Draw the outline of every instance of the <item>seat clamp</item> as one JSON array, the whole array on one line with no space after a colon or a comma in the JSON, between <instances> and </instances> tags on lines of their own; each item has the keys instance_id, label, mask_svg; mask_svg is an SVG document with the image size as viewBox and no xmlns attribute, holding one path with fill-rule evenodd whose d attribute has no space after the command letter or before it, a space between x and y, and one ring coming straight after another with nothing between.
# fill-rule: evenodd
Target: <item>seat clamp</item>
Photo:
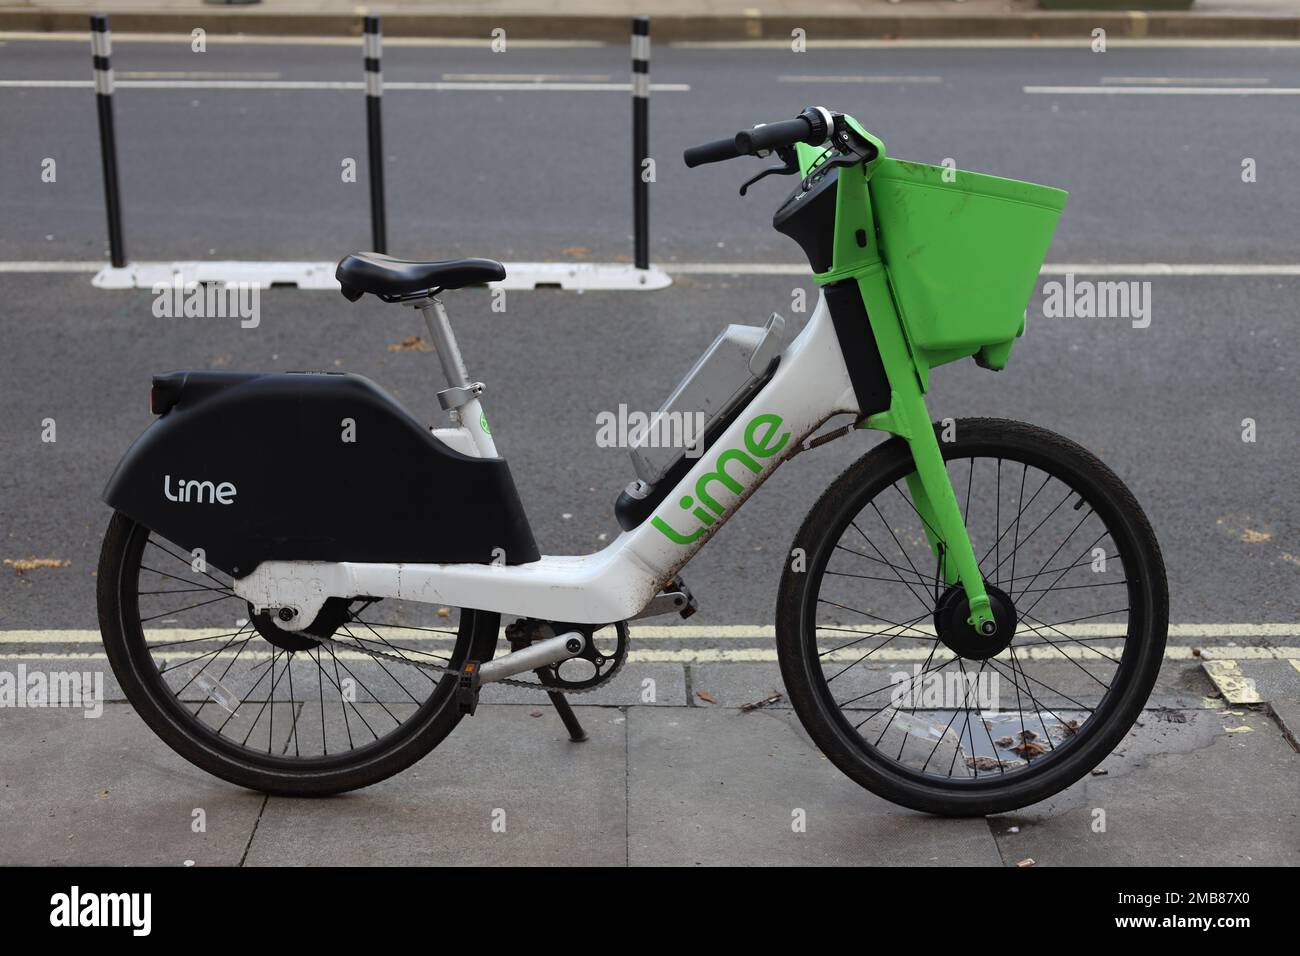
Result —
<instances>
[{"instance_id":1,"label":"seat clamp","mask_svg":"<svg viewBox=\"0 0 1300 956\"><path fill-rule=\"evenodd\" d=\"M450 387L438 392L437 396L440 406L447 411L458 409L485 392L485 385L481 382L475 382L463 387Z\"/></svg>"}]
</instances>

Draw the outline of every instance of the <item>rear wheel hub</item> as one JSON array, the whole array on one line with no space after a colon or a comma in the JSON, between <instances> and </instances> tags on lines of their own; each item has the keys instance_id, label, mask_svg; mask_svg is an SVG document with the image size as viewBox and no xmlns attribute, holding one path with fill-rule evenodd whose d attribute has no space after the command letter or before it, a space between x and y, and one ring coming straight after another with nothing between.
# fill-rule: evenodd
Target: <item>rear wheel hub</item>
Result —
<instances>
[{"instance_id":1,"label":"rear wheel hub","mask_svg":"<svg viewBox=\"0 0 1300 956\"><path fill-rule=\"evenodd\" d=\"M290 631L280 627L275 613L267 612L252 615L252 604L249 605L250 618L259 635L275 646L287 651L305 651L319 646L320 641L314 638L330 638L348 620L349 602L341 598L328 598L310 626L300 631Z\"/></svg>"}]
</instances>

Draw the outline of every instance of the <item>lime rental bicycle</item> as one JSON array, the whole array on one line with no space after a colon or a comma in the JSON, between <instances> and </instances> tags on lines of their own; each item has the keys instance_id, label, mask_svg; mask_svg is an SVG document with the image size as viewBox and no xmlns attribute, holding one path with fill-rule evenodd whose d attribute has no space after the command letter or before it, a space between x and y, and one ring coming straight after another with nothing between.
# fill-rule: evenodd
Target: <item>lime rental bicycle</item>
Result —
<instances>
[{"instance_id":1,"label":"lime rental bicycle","mask_svg":"<svg viewBox=\"0 0 1300 956\"><path fill-rule=\"evenodd\" d=\"M428 427L367 378L341 373L172 372L152 380L153 421L120 462L103 495L113 510L98 569L98 610L108 658L132 705L161 739L194 764L230 782L276 795L329 795L375 783L419 761L476 708L484 684L518 684L548 695L575 739L583 732L567 698L609 682L627 657L633 619L696 609L680 571L783 462L861 428L888 433L814 502L787 553L776 604L776 646L789 700L812 741L850 778L890 801L940 815L1000 813L1041 800L1085 776L1127 735L1155 683L1167 633L1167 587L1160 549L1140 506L1117 476L1079 444L1030 424L978 417L933 423L924 401L932 371L967 356L993 371L1006 366L1066 194L1044 186L896 160L852 117L820 108L685 151L687 166L769 154L780 160L741 187L774 173L799 177L772 224L805 252L822 294L801 332L786 343L782 318L723 330L655 416L694 415L704 426L694 447L634 440L633 478L614 504L621 534L600 552L579 556L542 555L481 404L485 387L467 374L440 295L505 278L494 260L407 261L363 252L342 259L336 276L350 301L368 294L421 309L446 378L443 425Z\"/></svg>"}]
</instances>

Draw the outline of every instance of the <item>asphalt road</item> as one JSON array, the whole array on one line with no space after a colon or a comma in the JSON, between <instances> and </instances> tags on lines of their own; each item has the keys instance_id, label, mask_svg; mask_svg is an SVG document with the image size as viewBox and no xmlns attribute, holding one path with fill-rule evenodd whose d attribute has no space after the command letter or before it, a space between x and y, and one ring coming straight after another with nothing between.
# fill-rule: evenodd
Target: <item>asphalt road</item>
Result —
<instances>
[{"instance_id":1,"label":"asphalt road","mask_svg":"<svg viewBox=\"0 0 1300 956\"><path fill-rule=\"evenodd\" d=\"M687 171L680 150L761 122L787 118L812 101L852 113L884 139L891 154L1067 187L1073 194L1049 257L1053 261L1300 262L1300 232L1293 223L1300 187L1294 176L1297 98L1289 95L1048 95L1023 92L1026 87L1123 85L1128 78L1193 78L1213 85L1300 88L1300 48L1113 49L1103 54L1064 49L816 50L801 54L765 49L696 49L659 46L653 53L652 82L689 85L687 92L656 92L651 105L651 151L658 161L652 196L653 257L660 261L798 261L797 249L769 228L770 215L788 186L769 180L743 201L735 192L757 161ZM122 89L116 106L129 248L135 258L332 258L369 240L366 182L342 183L341 161L367 155L361 91ZM384 100L391 249L414 256L472 255L549 260L578 245L604 260L631 253L629 97L617 92L392 91ZM0 88L0 209L0 258L101 258L105 251L93 96L88 88ZM361 81L360 46L211 45L203 55L181 45L117 42L113 62L120 82L198 76L259 81ZM564 49L389 48L382 60L389 83L537 74L586 82L626 82L629 56L622 46ZM0 46L0 80L91 80L87 43L9 41ZM58 185L41 184L41 161L58 160ZM1244 158L1256 160L1257 182L1240 180Z\"/></svg>"},{"instance_id":2,"label":"asphalt road","mask_svg":"<svg viewBox=\"0 0 1300 956\"><path fill-rule=\"evenodd\" d=\"M652 145L661 162L652 194L654 258L661 262L795 262L799 251L767 225L784 186L761 185L746 201L734 195L740 168L683 169L679 149L756 122L789 116L810 100L853 111L899 155L1066 186L1073 194L1048 259L1058 262L1298 263L1295 96L1051 96L1022 93L1025 85L1099 85L1106 76L1248 78L1253 86L1300 87L1300 50L935 50L782 52L656 49L653 79L692 87L653 97ZM1299 462L1295 311L1300 279L1269 277L1153 278L1151 327L1134 330L1126 320L1043 319L1041 291L1030 300L1029 329L1006 372L995 376L965 361L935 373L930 407L935 417L986 414L1031 420L1084 442L1117 470L1147 508L1165 549L1176 622L1294 621L1300 561L1293 482ZM178 367L345 368L376 378L414 409L433 407L433 357L386 348L419 330L406 310L283 289L264 294L260 327L243 331L234 320L156 320L149 292L96 292L85 275L1 274L0 556L70 559L70 567L18 575L0 568L0 621L8 628L94 627L93 569L107 513L96 497L118 457L149 420L144 407L150 374ZM485 292L458 293L449 302L471 372L488 383L487 407L544 551L590 552L616 531L610 506L631 472L624 451L595 447L596 412L618 407L655 408L722 325L789 311L795 277L690 276L659 294L510 292L505 314L490 312ZM627 98L619 93L392 92L385 100L392 251L413 256L485 255L508 259L615 258L630 252ZM341 157L365 157L363 111L359 92L127 90L118 101L129 249L135 258L333 258L369 243L365 185L339 182ZM0 87L0 260L103 258L102 201L90 90ZM860 434L798 459L779 473L687 570L703 609L693 623L770 623L786 544L818 493L874 439ZM201 61L186 49L122 42L114 52L117 74L198 70L316 80L359 79L359 50L343 47L213 46ZM384 61L388 80L440 80L444 74L533 73L625 77L626 50L607 48L492 53L455 48L389 50ZM0 47L0 79L89 79L88 51L82 44L9 42ZM781 76L939 76L941 81L789 83ZM58 159L58 183L40 183L40 160ZM1257 159L1259 182L1241 183L1241 159ZM1258 442L1241 442L1242 418L1258 420ZM57 443L40 442L44 418L57 419Z\"/></svg>"}]
</instances>

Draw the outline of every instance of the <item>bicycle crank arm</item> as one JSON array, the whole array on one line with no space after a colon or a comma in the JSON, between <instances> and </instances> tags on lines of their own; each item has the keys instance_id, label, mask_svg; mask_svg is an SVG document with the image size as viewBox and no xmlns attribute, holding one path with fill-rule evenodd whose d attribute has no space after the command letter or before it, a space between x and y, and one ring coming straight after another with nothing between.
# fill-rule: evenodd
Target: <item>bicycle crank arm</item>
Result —
<instances>
[{"instance_id":1,"label":"bicycle crank arm","mask_svg":"<svg viewBox=\"0 0 1300 956\"><path fill-rule=\"evenodd\" d=\"M585 636L577 631L570 631L538 642L482 664L479 668L479 682L485 684L558 663L576 656L582 652L586 644Z\"/></svg>"}]
</instances>

